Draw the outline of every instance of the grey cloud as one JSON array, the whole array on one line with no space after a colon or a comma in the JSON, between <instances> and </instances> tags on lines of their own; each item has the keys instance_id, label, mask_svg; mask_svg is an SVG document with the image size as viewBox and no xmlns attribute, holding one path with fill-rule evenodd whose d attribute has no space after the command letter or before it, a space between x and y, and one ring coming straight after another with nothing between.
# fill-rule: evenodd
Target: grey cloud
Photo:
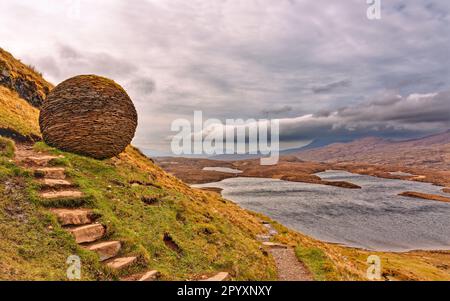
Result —
<instances>
[{"instance_id":1,"label":"grey cloud","mask_svg":"<svg viewBox=\"0 0 450 301\"><path fill-rule=\"evenodd\" d=\"M277 115L290 112L293 110L292 106L287 105L280 107L276 107L268 109L265 109L261 112L265 115L270 115L272 114Z\"/></svg>"},{"instance_id":2,"label":"grey cloud","mask_svg":"<svg viewBox=\"0 0 450 301\"><path fill-rule=\"evenodd\" d=\"M339 111L339 116L347 118L351 121L388 121L398 121L408 123L431 122L437 122L450 123L450 92L446 91L436 94L416 95L414 94L407 97L398 97L391 102L381 104L376 101L363 105L365 106L348 107Z\"/></svg>"},{"instance_id":3,"label":"grey cloud","mask_svg":"<svg viewBox=\"0 0 450 301\"><path fill-rule=\"evenodd\" d=\"M351 81L347 79L346 79L344 80L343 80L331 83L325 85L312 88L312 90L313 92L318 94L323 93L328 93L333 91L337 89L343 88L347 88L351 86Z\"/></svg>"},{"instance_id":4,"label":"grey cloud","mask_svg":"<svg viewBox=\"0 0 450 301\"><path fill-rule=\"evenodd\" d=\"M66 46L61 46L59 54L60 56L60 62L67 68L69 72L74 70L78 73L93 73L113 77L123 77L123 76L137 71L136 65L126 58L118 58L106 52L96 52L82 51Z\"/></svg>"},{"instance_id":5,"label":"grey cloud","mask_svg":"<svg viewBox=\"0 0 450 301\"><path fill-rule=\"evenodd\" d=\"M79 59L81 58L81 54L78 51L71 47L67 45L60 45L59 50L59 56L65 59Z\"/></svg>"},{"instance_id":6,"label":"grey cloud","mask_svg":"<svg viewBox=\"0 0 450 301\"><path fill-rule=\"evenodd\" d=\"M373 101L367 104L356 106L348 106L337 111L324 114L318 114L280 120L281 140L301 140L331 138L345 140L370 135L386 137L413 136L418 133L425 134L442 131L450 129L450 90L435 94L415 94L404 97L399 96L394 100L381 102Z\"/></svg>"},{"instance_id":7,"label":"grey cloud","mask_svg":"<svg viewBox=\"0 0 450 301\"><path fill-rule=\"evenodd\" d=\"M44 77L51 76L53 76L53 78L59 78L61 74L61 71L58 63L53 57L49 56L45 56L40 58L36 60L37 65L40 67L40 70L45 70L43 73Z\"/></svg>"},{"instance_id":8,"label":"grey cloud","mask_svg":"<svg viewBox=\"0 0 450 301\"><path fill-rule=\"evenodd\" d=\"M134 90L135 91L141 95L145 95L147 96L153 93L156 89L156 86L155 81L149 78L136 78L131 81L127 86L130 90Z\"/></svg>"}]
</instances>

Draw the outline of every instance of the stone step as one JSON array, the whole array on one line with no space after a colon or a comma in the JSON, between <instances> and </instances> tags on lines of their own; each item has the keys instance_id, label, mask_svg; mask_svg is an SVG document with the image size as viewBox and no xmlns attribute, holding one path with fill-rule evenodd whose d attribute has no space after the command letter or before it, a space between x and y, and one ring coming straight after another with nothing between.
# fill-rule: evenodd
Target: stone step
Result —
<instances>
[{"instance_id":1,"label":"stone step","mask_svg":"<svg viewBox=\"0 0 450 301\"><path fill-rule=\"evenodd\" d=\"M269 242L273 236L272 235L258 234L260 235L256 235L256 239L259 241L264 242Z\"/></svg>"},{"instance_id":2,"label":"stone step","mask_svg":"<svg viewBox=\"0 0 450 301\"><path fill-rule=\"evenodd\" d=\"M93 214L91 210L85 209L51 209L50 211L57 216L58 222L63 226L67 226L71 225L76 226L89 224L93 222Z\"/></svg>"},{"instance_id":3,"label":"stone step","mask_svg":"<svg viewBox=\"0 0 450 301\"><path fill-rule=\"evenodd\" d=\"M114 257L118 254L121 248L121 243L118 241L105 241L107 242L102 242L96 243L86 246L86 249L95 252L99 255L100 259L100 261L104 261Z\"/></svg>"},{"instance_id":4,"label":"stone step","mask_svg":"<svg viewBox=\"0 0 450 301\"><path fill-rule=\"evenodd\" d=\"M40 166L47 166L50 161L56 159L60 157L47 155L43 155L41 156L33 156L27 157L22 160L23 163L31 165Z\"/></svg>"},{"instance_id":5,"label":"stone step","mask_svg":"<svg viewBox=\"0 0 450 301\"><path fill-rule=\"evenodd\" d=\"M263 242L263 246L264 246L275 249L287 249L288 247L287 245L279 244L280 243L268 242Z\"/></svg>"},{"instance_id":6,"label":"stone step","mask_svg":"<svg viewBox=\"0 0 450 301\"><path fill-rule=\"evenodd\" d=\"M70 182L66 180L60 179L53 179L45 178L40 181L41 185L45 188L67 188L72 187L75 185Z\"/></svg>"},{"instance_id":7,"label":"stone step","mask_svg":"<svg viewBox=\"0 0 450 301\"><path fill-rule=\"evenodd\" d=\"M145 273L141 273L121 278L121 281L141 281L139 282L153 281L157 279L159 275L159 272L155 270L153 270Z\"/></svg>"},{"instance_id":8,"label":"stone step","mask_svg":"<svg viewBox=\"0 0 450 301\"><path fill-rule=\"evenodd\" d=\"M126 268L130 266L136 262L137 261L137 257L123 257L119 258L116 258L112 259L107 262L106 261L106 266L112 269L117 270L121 270Z\"/></svg>"},{"instance_id":9,"label":"stone step","mask_svg":"<svg viewBox=\"0 0 450 301\"><path fill-rule=\"evenodd\" d=\"M221 272L216 275L207 279L201 281L226 281L229 277L229 273L225 272Z\"/></svg>"},{"instance_id":10,"label":"stone step","mask_svg":"<svg viewBox=\"0 0 450 301\"><path fill-rule=\"evenodd\" d=\"M65 169L63 168L51 167L53 168L40 168L35 170L35 177L39 178L58 179L65 179L66 175L65 174Z\"/></svg>"},{"instance_id":11,"label":"stone step","mask_svg":"<svg viewBox=\"0 0 450 301\"><path fill-rule=\"evenodd\" d=\"M61 191L56 191L44 192L40 194L40 197L44 199L73 199L80 198L84 197L84 195L81 191L73 190L65 190Z\"/></svg>"},{"instance_id":12,"label":"stone step","mask_svg":"<svg viewBox=\"0 0 450 301\"><path fill-rule=\"evenodd\" d=\"M86 225L77 227L69 228L68 231L71 232L75 239L78 244L85 243L93 242L98 240L100 239L105 235L106 231L103 225L99 224L88 224L90 225Z\"/></svg>"},{"instance_id":13,"label":"stone step","mask_svg":"<svg viewBox=\"0 0 450 301\"><path fill-rule=\"evenodd\" d=\"M265 224L263 224L266 229L268 229L269 233L269 235L274 236L279 234L277 230L273 228L273 226L269 223Z\"/></svg>"}]
</instances>

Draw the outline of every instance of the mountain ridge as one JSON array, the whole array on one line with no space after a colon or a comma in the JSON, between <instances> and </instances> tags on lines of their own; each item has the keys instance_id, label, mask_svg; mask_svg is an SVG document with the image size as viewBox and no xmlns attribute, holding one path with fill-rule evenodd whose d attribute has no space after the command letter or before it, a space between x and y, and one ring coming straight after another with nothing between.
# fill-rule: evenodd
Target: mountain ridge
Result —
<instances>
[{"instance_id":1,"label":"mountain ridge","mask_svg":"<svg viewBox=\"0 0 450 301\"><path fill-rule=\"evenodd\" d=\"M303 160L335 163L352 162L403 164L408 166L412 165L440 169L448 169L450 165L450 158L449 154L450 146L450 130L447 131L419 138L398 141L385 139L376 137L367 137L346 143L335 143L319 148L300 151L294 154L299 158Z\"/></svg>"}]
</instances>

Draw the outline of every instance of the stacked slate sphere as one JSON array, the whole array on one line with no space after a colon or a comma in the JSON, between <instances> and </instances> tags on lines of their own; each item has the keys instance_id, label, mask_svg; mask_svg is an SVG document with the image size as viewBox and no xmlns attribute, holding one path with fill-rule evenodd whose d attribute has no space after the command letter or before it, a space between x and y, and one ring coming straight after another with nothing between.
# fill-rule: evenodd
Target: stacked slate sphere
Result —
<instances>
[{"instance_id":1,"label":"stacked slate sphere","mask_svg":"<svg viewBox=\"0 0 450 301\"><path fill-rule=\"evenodd\" d=\"M109 79L93 75L81 75L69 79L61 83L51 91L41 108L39 119L40 126L44 141L49 145L65 151L71 152L98 159L104 159L113 157L123 152L133 139L137 125L137 112L130 98L121 86Z\"/></svg>"}]
</instances>

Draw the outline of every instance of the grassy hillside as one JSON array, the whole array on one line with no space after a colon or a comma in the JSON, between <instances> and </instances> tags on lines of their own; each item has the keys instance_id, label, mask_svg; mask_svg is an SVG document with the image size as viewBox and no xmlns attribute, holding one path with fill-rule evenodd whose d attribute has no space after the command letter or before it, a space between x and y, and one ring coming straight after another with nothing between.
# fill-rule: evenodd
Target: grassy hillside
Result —
<instances>
[{"instance_id":1,"label":"grassy hillside","mask_svg":"<svg viewBox=\"0 0 450 301\"><path fill-rule=\"evenodd\" d=\"M223 200L219 196L208 195L200 191L193 190L177 179L167 174L155 165L135 148L130 147L117 158L101 161L56 150L39 142L34 148L54 154L63 155L64 159L57 160L53 163L58 166L64 166L71 178L90 199L84 206L93 208L100 217L99 221L107 227L108 239L124 241L123 253L139 256L141 266L159 270L165 279L189 279L223 270L231 273L235 279L272 279L276 276L273 263L260 249L260 245L253 237L264 231L259 222L251 215L230 202ZM33 198L34 203L46 207L67 207L67 203L63 201L42 202L37 198ZM169 247L163 240L169 236L174 242Z\"/></svg>"},{"instance_id":2,"label":"grassy hillside","mask_svg":"<svg viewBox=\"0 0 450 301\"><path fill-rule=\"evenodd\" d=\"M219 271L228 271L236 279L274 279L276 275L273 261L263 253L253 237L264 230L255 218L235 205L220 198L192 190L178 180L166 174L135 149L131 147L118 158L100 161L51 149L42 143L37 143L36 149L64 155L65 159L58 159L53 164L66 167L72 180L89 196L84 207L93 208L103 224L107 226L108 238L123 241L123 252L139 257L139 268L150 268L160 270L164 279L193 279ZM51 207L66 207L71 204L64 200L55 200L50 203L44 202L37 197L38 184L34 182L29 172L18 167L11 161L13 150L12 142L2 138L0 174L0 257L0 279L65 279L66 257L74 253L83 257L83 279L110 279L115 277L98 264L96 256L79 248L72 237L63 230L46 208ZM163 240L171 238L172 246ZM145 204L150 198L154 204Z\"/></svg>"},{"instance_id":3,"label":"grassy hillside","mask_svg":"<svg viewBox=\"0 0 450 301\"><path fill-rule=\"evenodd\" d=\"M17 92L20 96L22 98L31 104L32 106L39 107L42 103L46 96L53 87L53 85L45 80L42 76L42 74L35 70L34 66L27 65L15 58L8 52L0 48L0 84L8 88Z\"/></svg>"},{"instance_id":4,"label":"grassy hillside","mask_svg":"<svg viewBox=\"0 0 450 301\"><path fill-rule=\"evenodd\" d=\"M40 133L38 123L38 118L39 112L37 108L41 105L46 96L53 87L53 86L44 79L41 74L36 71L31 67L26 65L6 51L0 48L0 135L23 141L37 141L40 137Z\"/></svg>"},{"instance_id":5,"label":"grassy hillside","mask_svg":"<svg viewBox=\"0 0 450 301\"><path fill-rule=\"evenodd\" d=\"M37 140L40 136L38 121L39 111L24 100L15 92L3 86L0 86L0 135L7 136L19 140Z\"/></svg>"}]
</instances>

